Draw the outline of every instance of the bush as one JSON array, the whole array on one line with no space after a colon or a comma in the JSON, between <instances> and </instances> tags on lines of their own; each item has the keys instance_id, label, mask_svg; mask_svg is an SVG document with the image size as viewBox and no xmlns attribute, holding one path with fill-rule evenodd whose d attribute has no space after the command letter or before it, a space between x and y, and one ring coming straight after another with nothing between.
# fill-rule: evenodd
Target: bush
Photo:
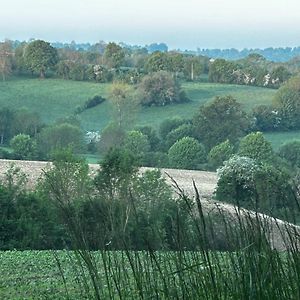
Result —
<instances>
[{"instance_id":1,"label":"bush","mask_svg":"<svg viewBox=\"0 0 300 300\"><path fill-rule=\"evenodd\" d=\"M199 143L196 139L189 137L184 137L178 141L169 149L168 154L170 166L175 168L188 169L195 169L199 168L199 164L205 162L206 156L205 150L203 145Z\"/></svg>"},{"instance_id":2,"label":"bush","mask_svg":"<svg viewBox=\"0 0 300 300\"><path fill-rule=\"evenodd\" d=\"M78 114L82 112L87 109L95 107L105 101L106 99L100 96L97 96L97 95L87 100L83 105L84 106L77 106L75 110L75 113Z\"/></svg>"}]
</instances>

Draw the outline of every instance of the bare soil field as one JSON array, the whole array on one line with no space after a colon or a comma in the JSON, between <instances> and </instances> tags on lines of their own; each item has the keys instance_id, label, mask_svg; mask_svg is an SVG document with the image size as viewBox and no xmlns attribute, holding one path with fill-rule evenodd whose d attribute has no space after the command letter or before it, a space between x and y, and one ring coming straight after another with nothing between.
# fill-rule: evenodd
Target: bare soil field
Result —
<instances>
[{"instance_id":1,"label":"bare soil field","mask_svg":"<svg viewBox=\"0 0 300 300\"><path fill-rule=\"evenodd\" d=\"M167 180L171 185L171 180L169 176L176 181L180 188L184 189L188 194L193 194L193 180L194 180L201 195L206 198L211 197L214 190L216 186L217 180L216 173L211 172L197 171L184 170L170 169L161 169L161 173ZM51 163L47 162L35 161L7 160L0 160L0 179L4 177L5 174L12 164L20 168L22 172L28 176L28 183L29 187L33 187L40 177L43 176L43 170L51 169ZM96 164L90 164L89 166L92 174L100 167ZM143 172L147 170L151 170L151 168L141 168L139 172Z\"/></svg>"},{"instance_id":2,"label":"bare soil field","mask_svg":"<svg viewBox=\"0 0 300 300\"><path fill-rule=\"evenodd\" d=\"M257 213L244 209L239 209L233 205L212 200L212 196L217 183L217 174L213 172L171 169L161 169L161 173L170 185L174 186L173 179L179 187L187 194L192 197L196 194L195 193L193 182L194 181L201 197L203 209L206 213L218 212L222 211L227 213L228 217L232 217L234 219L245 216L253 218L259 217L263 222L269 224L269 237L272 243L273 248L283 250L287 248L289 243L288 240L290 238L286 232L287 228L292 229L296 237L300 242L300 229L299 227L281 220L273 218L263 214ZM5 174L12 164L20 168L21 171L27 175L28 181L28 188L33 188L43 174L43 170L51 168L51 162L31 161L0 160L0 181L5 175ZM89 164L91 175L95 174L95 172L100 166L95 164ZM142 173L152 168L141 168L140 171ZM176 192L176 188L174 188L174 192Z\"/></svg>"}]
</instances>

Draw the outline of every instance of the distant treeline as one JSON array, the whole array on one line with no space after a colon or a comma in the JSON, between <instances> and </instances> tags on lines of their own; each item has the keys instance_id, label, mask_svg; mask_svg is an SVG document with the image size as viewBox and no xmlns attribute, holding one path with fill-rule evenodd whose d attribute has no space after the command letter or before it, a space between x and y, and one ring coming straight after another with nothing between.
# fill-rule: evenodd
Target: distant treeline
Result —
<instances>
[{"instance_id":1,"label":"distant treeline","mask_svg":"<svg viewBox=\"0 0 300 300\"><path fill-rule=\"evenodd\" d=\"M166 43L152 43L148 45L140 46L142 45L132 45L121 42L119 43L121 47L131 50L147 50L148 53L152 53L156 51L166 52L170 51L174 51L187 54L194 55L206 56L212 58L221 58L231 60L235 60L244 58L253 53L262 55L264 57L268 60L276 62L285 62L290 60L300 55L300 46L294 47L270 47L262 49L263 48L245 48L240 50L235 48L222 49L216 48L212 49L206 48L197 48L197 51L192 50L170 49ZM78 43L73 41L71 42L52 42L51 45L56 48L60 49L64 48L68 48L79 51L92 51L92 52L96 49L103 53L107 44L106 42L102 41L94 43ZM16 41L12 41L14 47L17 47L25 41L14 40Z\"/></svg>"},{"instance_id":2,"label":"distant treeline","mask_svg":"<svg viewBox=\"0 0 300 300\"><path fill-rule=\"evenodd\" d=\"M252 49L247 49L247 48L240 50L234 48L228 49L202 49L198 48L196 54L206 56L213 58L221 58L231 60L235 60L244 58L253 53L262 55L264 57L268 60L276 62L285 62L290 60L300 55L300 47L284 47L286 48L281 47L277 48L270 47L263 49L256 48Z\"/></svg>"}]
</instances>

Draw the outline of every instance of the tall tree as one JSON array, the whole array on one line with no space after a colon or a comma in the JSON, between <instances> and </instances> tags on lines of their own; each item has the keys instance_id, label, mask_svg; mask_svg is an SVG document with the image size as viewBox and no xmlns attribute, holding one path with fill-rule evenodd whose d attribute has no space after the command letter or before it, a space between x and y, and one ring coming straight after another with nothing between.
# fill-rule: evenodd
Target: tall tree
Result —
<instances>
[{"instance_id":1,"label":"tall tree","mask_svg":"<svg viewBox=\"0 0 300 300\"><path fill-rule=\"evenodd\" d=\"M109 98L113 106L113 122L121 129L130 128L134 121L138 104L136 97L135 97L133 88L128 85L121 83L114 83L111 88Z\"/></svg>"},{"instance_id":2,"label":"tall tree","mask_svg":"<svg viewBox=\"0 0 300 300\"><path fill-rule=\"evenodd\" d=\"M56 49L50 45L51 44L42 40L37 40L32 42L26 47L25 52L25 62L27 66L31 71L40 73L40 78L45 78L45 74L48 69L56 65L58 61L58 54Z\"/></svg>"},{"instance_id":3,"label":"tall tree","mask_svg":"<svg viewBox=\"0 0 300 300\"><path fill-rule=\"evenodd\" d=\"M189 80L194 81L201 73L203 68L200 60L199 57L193 56L188 56L190 57L186 57L184 61L184 67L183 71L186 79Z\"/></svg>"},{"instance_id":4,"label":"tall tree","mask_svg":"<svg viewBox=\"0 0 300 300\"><path fill-rule=\"evenodd\" d=\"M123 61L125 57L125 52L124 52L122 47L113 42L110 42L106 47L104 53L104 60L106 65L110 68L119 68L123 62Z\"/></svg>"},{"instance_id":5,"label":"tall tree","mask_svg":"<svg viewBox=\"0 0 300 300\"><path fill-rule=\"evenodd\" d=\"M194 116L193 121L195 128L195 136L206 145L208 149L228 139L232 143L236 142L238 138L244 135L249 126L249 120L245 112L241 109L241 105L231 96L225 97L216 97L214 101L206 105L201 106L199 112Z\"/></svg>"},{"instance_id":6,"label":"tall tree","mask_svg":"<svg viewBox=\"0 0 300 300\"><path fill-rule=\"evenodd\" d=\"M5 81L7 76L11 74L12 70L12 61L13 53L12 46L10 41L6 41L2 43L0 43L0 72L2 75L2 80Z\"/></svg>"},{"instance_id":7,"label":"tall tree","mask_svg":"<svg viewBox=\"0 0 300 300\"><path fill-rule=\"evenodd\" d=\"M284 129L293 129L300 128L300 76L292 78L284 85L278 90L275 96L274 103L275 106L281 119L279 126Z\"/></svg>"},{"instance_id":8,"label":"tall tree","mask_svg":"<svg viewBox=\"0 0 300 300\"><path fill-rule=\"evenodd\" d=\"M10 136L12 131L12 123L13 125L15 115L13 111L8 108L3 108L1 109L0 110L0 145L4 143Z\"/></svg>"}]
</instances>

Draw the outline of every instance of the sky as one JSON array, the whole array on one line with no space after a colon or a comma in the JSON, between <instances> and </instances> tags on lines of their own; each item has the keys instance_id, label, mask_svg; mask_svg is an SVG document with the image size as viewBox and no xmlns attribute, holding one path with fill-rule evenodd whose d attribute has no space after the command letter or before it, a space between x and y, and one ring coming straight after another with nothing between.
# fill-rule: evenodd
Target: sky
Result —
<instances>
[{"instance_id":1,"label":"sky","mask_svg":"<svg viewBox=\"0 0 300 300\"><path fill-rule=\"evenodd\" d=\"M205 0L85 0L0 0L0 40L7 38L12 39L27 40L31 38L42 39L53 42L58 41L69 42L73 40L77 42L89 42L93 43L101 40L143 45L155 42L166 42L171 49L187 49L196 50L196 48L256 48L296 46L300 46L300 0Z\"/></svg>"}]
</instances>

